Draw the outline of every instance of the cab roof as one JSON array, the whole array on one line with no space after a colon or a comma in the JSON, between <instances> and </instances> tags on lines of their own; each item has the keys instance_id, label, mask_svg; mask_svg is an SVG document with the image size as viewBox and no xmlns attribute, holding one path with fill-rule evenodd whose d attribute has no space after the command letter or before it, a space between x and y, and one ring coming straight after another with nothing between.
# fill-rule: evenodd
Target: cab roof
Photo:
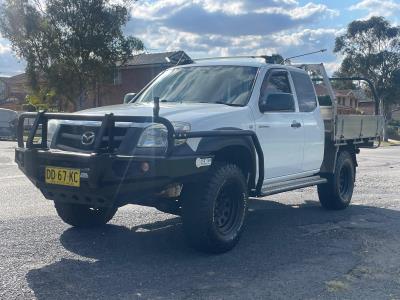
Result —
<instances>
[{"instance_id":1,"label":"cab roof","mask_svg":"<svg viewBox=\"0 0 400 300\"><path fill-rule=\"evenodd\" d=\"M192 64L182 65L176 66L176 68L188 67L205 66L235 66L252 67L261 68L259 67L277 68L281 68L289 70L298 71L302 71L301 69L289 65L275 64L268 64L262 61L262 59L254 59L251 58L247 59L217 59L203 60L197 61Z\"/></svg>"}]
</instances>

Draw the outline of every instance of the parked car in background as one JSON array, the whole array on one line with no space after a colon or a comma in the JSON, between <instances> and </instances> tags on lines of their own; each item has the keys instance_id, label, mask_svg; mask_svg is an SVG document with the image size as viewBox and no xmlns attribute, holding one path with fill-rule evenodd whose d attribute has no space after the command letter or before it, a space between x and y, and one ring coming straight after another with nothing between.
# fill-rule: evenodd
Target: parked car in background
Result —
<instances>
[{"instance_id":1,"label":"parked car in background","mask_svg":"<svg viewBox=\"0 0 400 300\"><path fill-rule=\"evenodd\" d=\"M18 113L15 111L7 109L0 109L0 139L16 139L16 132L18 116Z\"/></svg>"}]
</instances>

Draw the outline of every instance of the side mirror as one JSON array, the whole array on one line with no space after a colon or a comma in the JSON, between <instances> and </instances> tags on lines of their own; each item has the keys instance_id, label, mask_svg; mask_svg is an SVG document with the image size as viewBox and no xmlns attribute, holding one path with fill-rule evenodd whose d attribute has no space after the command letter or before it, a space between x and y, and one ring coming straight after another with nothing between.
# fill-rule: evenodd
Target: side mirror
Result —
<instances>
[{"instance_id":1,"label":"side mirror","mask_svg":"<svg viewBox=\"0 0 400 300\"><path fill-rule=\"evenodd\" d=\"M125 95L123 101L124 104L126 104L130 102L137 94L135 93L129 93Z\"/></svg>"},{"instance_id":2,"label":"side mirror","mask_svg":"<svg viewBox=\"0 0 400 300\"><path fill-rule=\"evenodd\" d=\"M267 112L295 112L295 104L294 99L292 94L284 93L274 93L264 96L266 97L261 97L259 105L260 110L262 113Z\"/></svg>"}]
</instances>

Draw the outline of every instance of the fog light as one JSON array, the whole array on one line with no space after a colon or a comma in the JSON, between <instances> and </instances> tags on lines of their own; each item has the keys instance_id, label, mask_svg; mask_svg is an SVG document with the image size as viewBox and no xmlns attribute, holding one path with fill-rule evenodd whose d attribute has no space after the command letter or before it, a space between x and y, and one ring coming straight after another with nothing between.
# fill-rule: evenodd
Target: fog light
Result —
<instances>
[{"instance_id":1,"label":"fog light","mask_svg":"<svg viewBox=\"0 0 400 300\"><path fill-rule=\"evenodd\" d=\"M142 172L146 173L147 172L149 171L150 167L149 163L147 162L142 162L141 164L141 168Z\"/></svg>"}]
</instances>

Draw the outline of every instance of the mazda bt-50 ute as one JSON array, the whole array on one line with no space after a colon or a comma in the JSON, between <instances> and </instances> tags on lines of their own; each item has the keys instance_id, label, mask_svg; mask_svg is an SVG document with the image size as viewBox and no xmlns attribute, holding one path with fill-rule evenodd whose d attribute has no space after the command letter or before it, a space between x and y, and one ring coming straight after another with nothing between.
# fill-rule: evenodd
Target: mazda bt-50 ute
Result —
<instances>
[{"instance_id":1,"label":"mazda bt-50 ute","mask_svg":"<svg viewBox=\"0 0 400 300\"><path fill-rule=\"evenodd\" d=\"M343 209L348 206L352 197L357 165L356 155L363 147L374 147L381 137L383 120L377 98L375 115L340 114L331 83L322 65L275 65L251 60L215 60L174 67L163 72L129 102L125 104L91 109L72 114L40 112L21 115L19 122L18 141L15 157L19 167L48 200L53 200L58 214L63 221L75 227L100 226L111 220L119 207L129 204L150 206L182 217L184 233L189 244L200 250L216 253L228 251L236 245L243 230L249 197L260 197L315 185L322 206L327 209ZM325 87L329 100L320 105L312 81L320 81ZM25 144L23 135L23 124L26 118L36 119ZM342 80L363 80L360 78L346 78Z\"/></svg>"}]
</instances>

